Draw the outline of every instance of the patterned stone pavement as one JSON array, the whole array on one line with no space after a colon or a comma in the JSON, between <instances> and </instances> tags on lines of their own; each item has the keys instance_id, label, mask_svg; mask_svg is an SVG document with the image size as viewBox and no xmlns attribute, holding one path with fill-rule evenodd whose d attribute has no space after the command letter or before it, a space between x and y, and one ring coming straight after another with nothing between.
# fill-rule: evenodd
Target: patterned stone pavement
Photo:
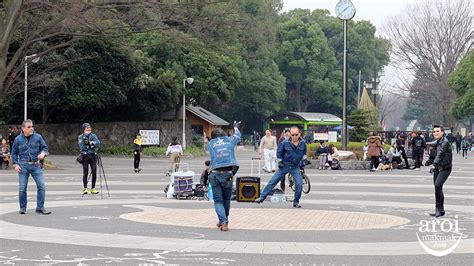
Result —
<instances>
[{"instance_id":1,"label":"patterned stone pavement","mask_svg":"<svg viewBox=\"0 0 474 266\"><path fill-rule=\"evenodd\" d=\"M434 207L432 178L427 172L429 168L371 173L364 171L322 171L308 168L307 172L312 184L312 191L301 199L302 209L293 209L290 203L276 203L266 202L262 204L232 202L229 232L221 232L214 226L217 220L211 201L165 199L163 189L170 178L163 176L168 163L162 159L143 158L141 174L133 174L131 158L103 158L111 198L107 197L105 186L102 187L102 195L81 195L81 167L74 163L74 158L66 156L50 156L51 160L62 169L46 171L47 196L46 205L54 214L48 216L34 215L35 185L31 179L29 186L29 207L27 215L18 216L17 175L12 171L1 170L0 176L0 263L26 265L36 264L48 265L52 264L127 265L191 264L196 265L223 264L247 265L278 264L282 265L343 264L415 264L421 260L429 264L447 264L468 265L474 258L474 242L472 237L474 230L474 183L473 179L474 161L472 157L466 160L455 154L455 167L445 186L447 215L437 222L456 222L462 237L450 255L442 257L431 256L420 244L417 238L422 221L436 221L427 215ZM256 155L250 149L237 150L241 169L237 175L246 176L250 175L250 158ZM199 179L204 157L184 160L196 172L195 181ZM269 180L270 174L262 174L263 185ZM454 245L455 240L444 244Z\"/></svg>"}]
</instances>

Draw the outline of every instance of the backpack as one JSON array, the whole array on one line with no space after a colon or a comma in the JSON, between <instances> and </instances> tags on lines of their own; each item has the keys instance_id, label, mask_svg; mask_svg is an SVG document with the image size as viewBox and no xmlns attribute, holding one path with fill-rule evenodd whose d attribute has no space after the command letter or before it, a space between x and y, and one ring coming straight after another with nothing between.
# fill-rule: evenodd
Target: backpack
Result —
<instances>
[{"instance_id":1,"label":"backpack","mask_svg":"<svg viewBox=\"0 0 474 266\"><path fill-rule=\"evenodd\" d=\"M341 166L338 160L334 158L333 159L331 166L331 169L334 170L341 170Z\"/></svg>"}]
</instances>

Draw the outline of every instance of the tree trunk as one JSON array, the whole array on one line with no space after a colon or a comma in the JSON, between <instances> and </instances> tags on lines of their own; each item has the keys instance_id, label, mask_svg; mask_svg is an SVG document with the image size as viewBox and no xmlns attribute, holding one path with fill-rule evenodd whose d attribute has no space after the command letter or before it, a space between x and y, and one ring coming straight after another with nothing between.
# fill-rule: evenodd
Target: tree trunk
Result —
<instances>
[{"instance_id":1,"label":"tree trunk","mask_svg":"<svg viewBox=\"0 0 474 266\"><path fill-rule=\"evenodd\" d=\"M48 122L50 113L49 112L49 106L47 100L47 94L46 89L44 86L42 89L42 124L47 124Z\"/></svg>"},{"instance_id":2,"label":"tree trunk","mask_svg":"<svg viewBox=\"0 0 474 266\"><path fill-rule=\"evenodd\" d=\"M301 103L301 85L297 84L295 84L295 90L296 106L296 112L301 112L302 108Z\"/></svg>"},{"instance_id":3,"label":"tree trunk","mask_svg":"<svg viewBox=\"0 0 474 266\"><path fill-rule=\"evenodd\" d=\"M0 104L4 103L4 102L6 99L6 90L5 86L7 75L6 71L6 67L2 65L1 67L0 65Z\"/></svg>"}]
</instances>

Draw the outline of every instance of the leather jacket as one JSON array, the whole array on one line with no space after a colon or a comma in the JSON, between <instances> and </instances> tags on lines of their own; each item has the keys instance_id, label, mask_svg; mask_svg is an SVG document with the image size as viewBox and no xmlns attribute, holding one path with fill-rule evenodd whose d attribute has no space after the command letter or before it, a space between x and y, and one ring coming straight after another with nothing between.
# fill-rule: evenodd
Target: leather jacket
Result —
<instances>
[{"instance_id":1,"label":"leather jacket","mask_svg":"<svg viewBox=\"0 0 474 266\"><path fill-rule=\"evenodd\" d=\"M436 156L433 163L434 166L439 168L443 170L448 169L452 167L452 151L451 144L446 137L444 137L437 141L437 142L435 146L436 152Z\"/></svg>"}]
</instances>

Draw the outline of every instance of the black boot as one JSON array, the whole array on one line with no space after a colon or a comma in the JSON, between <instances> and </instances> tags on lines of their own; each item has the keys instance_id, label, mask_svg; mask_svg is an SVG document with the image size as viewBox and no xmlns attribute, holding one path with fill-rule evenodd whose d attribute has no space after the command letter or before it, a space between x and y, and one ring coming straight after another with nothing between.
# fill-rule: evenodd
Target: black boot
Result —
<instances>
[{"instance_id":1,"label":"black boot","mask_svg":"<svg viewBox=\"0 0 474 266\"><path fill-rule=\"evenodd\" d=\"M436 207L435 212L436 213L431 213L428 215L435 217L439 217L445 214L443 213L442 215L441 213L438 207L437 209Z\"/></svg>"}]
</instances>

